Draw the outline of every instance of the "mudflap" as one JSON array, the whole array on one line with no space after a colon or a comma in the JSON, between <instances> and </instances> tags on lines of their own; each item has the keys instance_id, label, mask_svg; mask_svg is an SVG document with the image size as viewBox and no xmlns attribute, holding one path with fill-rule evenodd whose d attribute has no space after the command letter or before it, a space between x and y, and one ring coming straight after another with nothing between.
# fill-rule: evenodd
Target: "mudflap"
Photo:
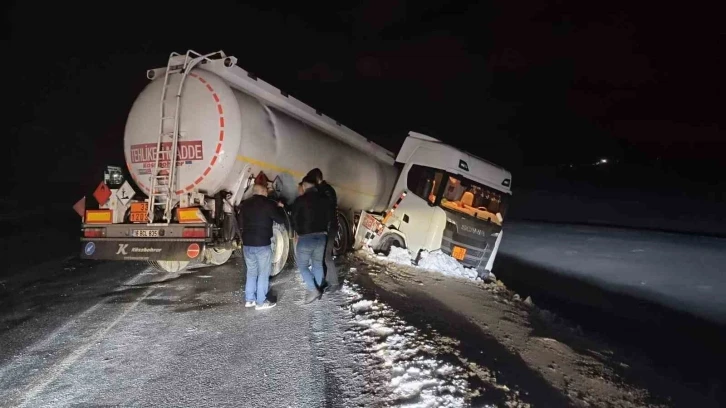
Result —
<instances>
[{"instance_id":1,"label":"mudflap","mask_svg":"<svg viewBox=\"0 0 726 408\"><path fill-rule=\"evenodd\" d=\"M81 259L107 260L144 261L188 261L201 260L206 244L205 240L183 239L131 239L105 238L81 238Z\"/></svg>"}]
</instances>

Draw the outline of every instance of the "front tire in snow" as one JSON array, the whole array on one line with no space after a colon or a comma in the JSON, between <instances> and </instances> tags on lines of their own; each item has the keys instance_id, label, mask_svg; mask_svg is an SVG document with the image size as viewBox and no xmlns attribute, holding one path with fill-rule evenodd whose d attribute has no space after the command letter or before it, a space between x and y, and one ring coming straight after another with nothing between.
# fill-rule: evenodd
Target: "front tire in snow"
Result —
<instances>
[{"instance_id":1,"label":"front tire in snow","mask_svg":"<svg viewBox=\"0 0 726 408\"><path fill-rule=\"evenodd\" d=\"M394 233L388 233L381 238L379 246L377 251L387 256L390 255L391 247L395 246L401 248L406 248L404 240L402 237Z\"/></svg>"}]
</instances>

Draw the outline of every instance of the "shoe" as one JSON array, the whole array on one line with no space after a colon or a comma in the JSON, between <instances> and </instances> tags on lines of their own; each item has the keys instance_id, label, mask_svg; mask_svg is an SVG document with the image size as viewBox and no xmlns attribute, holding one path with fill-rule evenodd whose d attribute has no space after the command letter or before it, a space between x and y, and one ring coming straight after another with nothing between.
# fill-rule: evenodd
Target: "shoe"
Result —
<instances>
[{"instance_id":1,"label":"shoe","mask_svg":"<svg viewBox=\"0 0 726 408\"><path fill-rule=\"evenodd\" d=\"M257 306L255 301L246 301L245 304L245 308L249 308Z\"/></svg>"},{"instance_id":2,"label":"shoe","mask_svg":"<svg viewBox=\"0 0 726 408\"><path fill-rule=\"evenodd\" d=\"M320 285L319 290L322 293L324 293L329 287L330 286L327 281L322 281L324 282Z\"/></svg>"},{"instance_id":3,"label":"shoe","mask_svg":"<svg viewBox=\"0 0 726 408\"><path fill-rule=\"evenodd\" d=\"M271 302L267 300L263 303L263 304L255 306L255 310L263 310L272 308L276 306L276 304L275 302Z\"/></svg>"},{"instance_id":4,"label":"shoe","mask_svg":"<svg viewBox=\"0 0 726 408\"><path fill-rule=\"evenodd\" d=\"M308 291L305 297L304 303L307 304L312 302L320 298L321 296L321 292L317 290L311 290L313 291Z\"/></svg>"}]
</instances>

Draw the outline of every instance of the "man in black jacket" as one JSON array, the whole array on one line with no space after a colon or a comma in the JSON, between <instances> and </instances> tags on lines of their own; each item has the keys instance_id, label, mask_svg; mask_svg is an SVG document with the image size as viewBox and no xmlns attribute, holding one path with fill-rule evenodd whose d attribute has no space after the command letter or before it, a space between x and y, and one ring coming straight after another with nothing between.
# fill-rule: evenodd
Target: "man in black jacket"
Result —
<instances>
[{"instance_id":1,"label":"man in black jacket","mask_svg":"<svg viewBox=\"0 0 726 408\"><path fill-rule=\"evenodd\" d=\"M328 292L336 292L339 288L339 282L337 270L333 258L334 242L338 232L337 209L337 195L333 187L324 180L322 172L318 167L309 171L306 175L315 179L317 188L320 193L327 198L329 206L330 216L331 221L328 228L325 249L324 264L323 262L325 283L326 282L328 286Z\"/></svg>"},{"instance_id":2,"label":"man in black jacket","mask_svg":"<svg viewBox=\"0 0 726 408\"><path fill-rule=\"evenodd\" d=\"M238 217L238 221L242 234L244 259L247 269L247 276L245 288L245 307L254 307L258 310L268 309L277 305L267 299L272 262L271 240L273 233L273 222L284 224L285 219L281 209L282 203L278 204L267 198L267 189L264 185L255 184L253 188L254 196L242 202Z\"/></svg>"},{"instance_id":3,"label":"man in black jacket","mask_svg":"<svg viewBox=\"0 0 726 408\"><path fill-rule=\"evenodd\" d=\"M322 293L324 276L323 264L327 231L330 220L329 201L315 188L315 178L306 176L302 182L304 193L296 199L292 206L292 222L298 235L296 250L297 261L301 275L307 287L308 292L305 298L305 303L309 303L319 298Z\"/></svg>"}]
</instances>

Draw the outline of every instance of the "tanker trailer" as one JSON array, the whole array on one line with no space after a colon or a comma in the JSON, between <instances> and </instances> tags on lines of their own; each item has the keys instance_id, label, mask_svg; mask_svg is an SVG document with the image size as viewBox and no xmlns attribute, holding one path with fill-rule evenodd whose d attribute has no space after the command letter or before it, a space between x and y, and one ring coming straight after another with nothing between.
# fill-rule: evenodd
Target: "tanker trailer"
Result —
<instances>
[{"instance_id":1,"label":"tanker trailer","mask_svg":"<svg viewBox=\"0 0 726 408\"><path fill-rule=\"evenodd\" d=\"M136 187L126 182L121 186L101 184L96 195L100 208L85 211L81 254L83 258L117 260L145 260L166 271L178 271L193 263L222 264L242 245L235 230L234 210L241 201L251 195L253 181L264 174L273 198L289 204L296 198L299 180L311 169L318 166L337 193L339 233L335 238L335 251L339 253L359 244L365 239L356 233L363 219L366 226L376 228L376 238L368 237L367 242L385 250L392 245L407 246L415 251L441 248L446 217L442 210L434 220L427 212L443 208L439 205L427 205L426 212L415 205L407 214L394 209L411 207L412 198L404 199L409 188L408 173L424 149L414 154L404 148L408 159L399 154L401 172L395 167L393 154L346 127L236 66L236 59L221 52L205 55L190 51L183 55L172 53L166 67L149 70L146 75L151 81L138 96L128 116L124 138L124 150L127 169ZM288 225L275 225L273 240L273 276L282 270L291 251L292 234ZM404 145L456 151L433 138L412 134ZM497 173L493 179L500 181L502 174ZM427 163L439 169L438 163ZM415 234L410 225L417 225Z\"/></svg>"}]
</instances>

